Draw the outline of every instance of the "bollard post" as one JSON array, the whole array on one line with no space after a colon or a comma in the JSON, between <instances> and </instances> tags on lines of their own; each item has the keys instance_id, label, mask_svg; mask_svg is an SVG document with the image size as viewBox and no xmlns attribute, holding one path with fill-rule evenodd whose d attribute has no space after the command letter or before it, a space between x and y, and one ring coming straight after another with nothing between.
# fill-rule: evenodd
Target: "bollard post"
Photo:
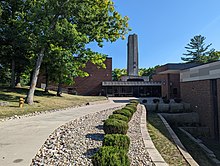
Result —
<instances>
[{"instance_id":1,"label":"bollard post","mask_svg":"<svg viewBox=\"0 0 220 166\"><path fill-rule=\"evenodd\" d=\"M24 104L24 100L23 97L20 97L19 100L19 107L22 108Z\"/></svg>"}]
</instances>

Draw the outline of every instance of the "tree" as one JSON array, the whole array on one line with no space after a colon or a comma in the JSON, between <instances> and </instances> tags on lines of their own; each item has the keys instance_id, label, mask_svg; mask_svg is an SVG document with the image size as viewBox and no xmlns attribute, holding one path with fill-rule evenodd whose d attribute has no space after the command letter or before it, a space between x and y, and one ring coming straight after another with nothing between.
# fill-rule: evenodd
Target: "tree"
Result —
<instances>
[{"instance_id":1,"label":"tree","mask_svg":"<svg viewBox=\"0 0 220 166\"><path fill-rule=\"evenodd\" d=\"M139 74L138 72L139 76L149 76L149 79L152 79L152 76L155 72L158 67L160 67L158 64L157 66L146 68L140 68L139 70Z\"/></svg>"},{"instance_id":2,"label":"tree","mask_svg":"<svg viewBox=\"0 0 220 166\"><path fill-rule=\"evenodd\" d=\"M127 71L128 70L124 69L115 68L112 72L112 77L113 81L119 81L122 76L126 76L127 75Z\"/></svg>"},{"instance_id":3,"label":"tree","mask_svg":"<svg viewBox=\"0 0 220 166\"><path fill-rule=\"evenodd\" d=\"M54 83L58 83L57 94L57 96L61 96L62 92L62 84L71 85L74 83L74 78L79 77L77 76L84 77L89 76L89 74L88 73L83 71L83 68L85 68L88 61L89 61L96 65L99 67L105 68L104 61L106 60L106 56L95 52L93 52L89 49L84 50L84 54L80 53L79 57L81 58L72 56L72 53L67 50L65 51L61 51L59 50L64 48L58 48L51 45L51 47L50 51L46 57L46 61L44 60L43 66L45 67L45 71L47 68L47 76L48 76L47 80L49 81L49 80L53 82ZM91 54L89 57L87 55Z\"/></svg>"},{"instance_id":4,"label":"tree","mask_svg":"<svg viewBox=\"0 0 220 166\"><path fill-rule=\"evenodd\" d=\"M1 17L0 22L0 53L1 63L4 67L5 68L11 68L11 87L15 87L15 82L19 82L21 74L25 71L30 63L30 59L28 51L30 47L30 42L28 39L28 35L26 31L26 28L25 19L22 19L22 15L24 7L24 1L22 0L12 1L14 0L10 0L8 1L1 1L0 4L1 11L0 12Z\"/></svg>"},{"instance_id":5,"label":"tree","mask_svg":"<svg viewBox=\"0 0 220 166\"><path fill-rule=\"evenodd\" d=\"M211 50L209 54L206 58L206 62L212 62L216 61L220 59L220 51L216 51L215 49L211 49Z\"/></svg>"},{"instance_id":6,"label":"tree","mask_svg":"<svg viewBox=\"0 0 220 166\"><path fill-rule=\"evenodd\" d=\"M186 56L187 57L181 57L182 60L187 62L191 62L202 63L206 62L206 56L209 55L210 51L207 49L213 44L210 44L206 46L204 42L206 38L204 36L198 35L196 36L195 36L191 39L189 45L188 43L186 47L185 48L187 49L187 53L182 54Z\"/></svg>"},{"instance_id":7,"label":"tree","mask_svg":"<svg viewBox=\"0 0 220 166\"><path fill-rule=\"evenodd\" d=\"M49 49L51 44L58 48L62 47L61 52L66 51L70 52L74 55L81 55L81 51L85 50L86 43L87 44L94 41L101 47L104 40L113 42L121 37L124 38L124 34L126 34L128 30L128 18L126 17L122 18L119 13L115 11L113 2L110 0L64 0L51 0L45 1L43 0L35 1L28 0L24 3L30 3L32 8L27 8L25 13L29 24L26 30L30 33L32 38L36 41L35 45L35 49L37 56L36 65L34 70L30 88L29 92L25 101L29 104L33 104L33 98L39 72L45 53Z\"/></svg>"}]
</instances>

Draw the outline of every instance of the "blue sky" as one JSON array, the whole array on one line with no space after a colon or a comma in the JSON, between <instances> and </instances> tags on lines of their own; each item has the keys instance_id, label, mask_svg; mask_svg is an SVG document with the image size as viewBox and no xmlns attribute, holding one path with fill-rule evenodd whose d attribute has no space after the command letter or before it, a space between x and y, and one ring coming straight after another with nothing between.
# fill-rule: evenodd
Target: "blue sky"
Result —
<instances>
[{"instance_id":1,"label":"blue sky","mask_svg":"<svg viewBox=\"0 0 220 166\"><path fill-rule=\"evenodd\" d=\"M129 34L137 33L138 37L139 59L139 68L146 68L164 64L169 63L181 62L181 55L186 52L185 46L189 43L191 38L196 35L200 34L206 37L205 43L208 44L212 43L211 48L215 48L216 50L220 50L220 0L113 0L116 10L123 16L127 16L130 18L129 25L132 30ZM113 59L112 68L126 68L127 50L127 35L125 40L120 39L113 43L105 43L103 48L96 47L92 44L92 48L96 51L106 54Z\"/></svg>"}]
</instances>

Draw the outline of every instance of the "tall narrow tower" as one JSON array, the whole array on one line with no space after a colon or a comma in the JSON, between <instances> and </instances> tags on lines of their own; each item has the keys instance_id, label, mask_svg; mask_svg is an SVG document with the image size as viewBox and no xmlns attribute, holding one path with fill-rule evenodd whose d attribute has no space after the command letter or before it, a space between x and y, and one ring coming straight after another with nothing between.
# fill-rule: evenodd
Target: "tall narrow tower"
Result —
<instances>
[{"instance_id":1,"label":"tall narrow tower","mask_svg":"<svg viewBox=\"0 0 220 166\"><path fill-rule=\"evenodd\" d=\"M128 40L127 49L128 47L127 58L127 70L128 76L138 76L138 42L137 35L135 34L131 35L129 35Z\"/></svg>"}]
</instances>

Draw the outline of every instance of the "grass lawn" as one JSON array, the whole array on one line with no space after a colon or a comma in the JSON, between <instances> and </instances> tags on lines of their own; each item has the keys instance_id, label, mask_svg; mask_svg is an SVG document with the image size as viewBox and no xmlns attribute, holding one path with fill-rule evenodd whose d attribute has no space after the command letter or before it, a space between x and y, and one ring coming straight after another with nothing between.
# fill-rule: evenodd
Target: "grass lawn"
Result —
<instances>
[{"instance_id":1,"label":"grass lawn","mask_svg":"<svg viewBox=\"0 0 220 166\"><path fill-rule=\"evenodd\" d=\"M24 104L24 108L19 108L19 98L20 96L25 98L28 91L28 88L18 88L12 89L10 88L0 87L0 101L5 101L9 102L9 106L0 106L0 119L2 118L9 117L15 115L21 115L31 113L38 111L44 111L53 109L64 108L84 104L92 101L105 100L106 98L102 96L81 96L65 94L62 94L62 97L58 97L56 96L56 92L52 91L51 90L49 94L43 93L45 92L41 89L36 89L34 99L34 105L32 105Z\"/></svg>"},{"instance_id":2,"label":"grass lawn","mask_svg":"<svg viewBox=\"0 0 220 166\"><path fill-rule=\"evenodd\" d=\"M148 131L155 146L164 159L169 165L173 165L177 166L177 165L181 166L185 165L189 165L185 160L177 148L165 126L164 127L163 123L157 115L157 114L152 112L148 112L148 123L147 125Z\"/></svg>"}]
</instances>

